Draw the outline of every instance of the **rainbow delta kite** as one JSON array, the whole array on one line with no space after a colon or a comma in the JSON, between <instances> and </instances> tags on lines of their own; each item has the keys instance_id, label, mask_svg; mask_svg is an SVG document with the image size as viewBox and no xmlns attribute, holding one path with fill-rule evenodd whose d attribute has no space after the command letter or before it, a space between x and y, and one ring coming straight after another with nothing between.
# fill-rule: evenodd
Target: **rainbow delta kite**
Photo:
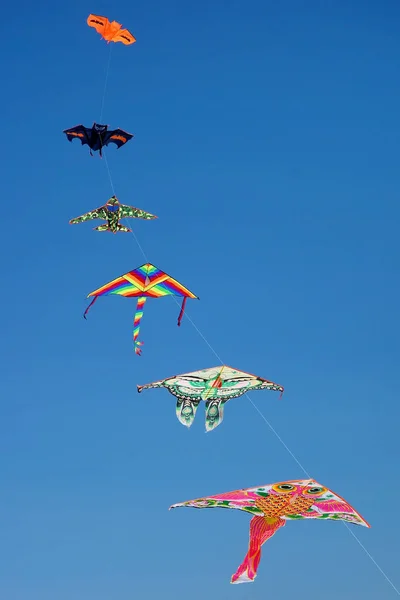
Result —
<instances>
[{"instance_id":1,"label":"rainbow delta kite","mask_svg":"<svg viewBox=\"0 0 400 600\"><path fill-rule=\"evenodd\" d=\"M136 354L140 355L141 351L140 347L143 343L138 340L141 319L143 315L143 308L147 298L159 298L164 296L171 295L183 297L182 307L178 319L178 326L180 326L184 311L187 298L198 299L193 293L176 280L150 263L146 263L140 267L117 278L90 293L87 298L93 297L93 299L87 308L84 314L84 318L86 318L87 313L98 297L108 295L119 295L128 298L138 298L136 312L134 319L134 328L133 337Z\"/></svg>"}]
</instances>

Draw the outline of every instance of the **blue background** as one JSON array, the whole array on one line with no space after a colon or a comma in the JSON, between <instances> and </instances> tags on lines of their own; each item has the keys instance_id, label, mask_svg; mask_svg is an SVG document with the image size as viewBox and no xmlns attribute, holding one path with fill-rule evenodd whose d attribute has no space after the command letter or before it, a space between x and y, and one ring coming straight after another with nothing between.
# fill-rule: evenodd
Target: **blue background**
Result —
<instances>
[{"instance_id":1,"label":"blue background","mask_svg":"<svg viewBox=\"0 0 400 600\"><path fill-rule=\"evenodd\" d=\"M143 356L135 357L131 338L135 301L112 297L100 299L84 322L87 293L145 262L133 236L93 233L96 223L68 226L69 219L105 203L111 193L105 162L76 142L68 144L62 129L99 120L109 46L85 22L90 12L118 20L138 38L134 46L113 45L103 122L136 135L121 151L110 145L106 153L119 200L157 214L156 222L130 221L149 261L174 276L201 298L187 303L187 313L223 362L285 385L283 400L274 392L252 393L252 399L310 475L348 500L373 526L351 529L399 587L399 385L399 124L400 10L398 2L212 1L175 1L7 3L2 12L2 223L0 477L0 596L6 600L211 599L259 600L267 595L286 600L324 594L325 600L389 600L397 595L342 524L331 522L290 523L266 544L255 584L232 586L228 582L247 551L249 516L237 511L168 510L169 504L223 491L304 476L302 471L246 397L228 403L222 426L205 435L203 405L189 431L175 418L175 399L163 389L136 393L136 385L220 362L187 318L176 328L179 307L171 297L147 302L142 323Z\"/></svg>"}]
</instances>

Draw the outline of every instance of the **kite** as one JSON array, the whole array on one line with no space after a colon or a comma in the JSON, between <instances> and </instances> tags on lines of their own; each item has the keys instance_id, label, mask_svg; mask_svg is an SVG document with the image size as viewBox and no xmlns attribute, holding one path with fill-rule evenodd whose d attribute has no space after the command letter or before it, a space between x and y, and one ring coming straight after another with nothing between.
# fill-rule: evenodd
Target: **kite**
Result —
<instances>
[{"instance_id":1,"label":"kite","mask_svg":"<svg viewBox=\"0 0 400 600\"><path fill-rule=\"evenodd\" d=\"M94 228L94 230L101 231L109 231L115 234L119 231L124 232L131 232L132 230L118 222L123 218L139 218L148 220L157 218L157 217L140 209L126 205L121 204L115 195L108 200L106 204L94 210L84 214L69 221L70 224L78 224L90 220L99 219L106 220L107 223Z\"/></svg>"},{"instance_id":2,"label":"kite","mask_svg":"<svg viewBox=\"0 0 400 600\"><path fill-rule=\"evenodd\" d=\"M165 387L173 396L177 397L176 414L179 421L188 427L192 426L198 406L202 400L206 403L205 410L206 414L205 419L206 432L214 429L222 422L224 413L224 404L230 399L239 397L252 390L266 389L280 391L282 396L284 388L278 384L248 373L234 369L226 365L223 365L171 377L145 385L137 386L139 394L144 389Z\"/></svg>"},{"instance_id":3,"label":"kite","mask_svg":"<svg viewBox=\"0 0 400 600\"><path fill-rule=\"evenodd\" d=\"M250 537L248 551L244 560L230 580L234 584L251 582L255 579L261 556L261 546L281 528L286 524L286 520L319 519L340 520L369 528L370 526L344 499L312 479L307 480L294 480L234 491L188 501L172 505L169 509L186 506L197 508L207 508L216 507L236 509L242 510L254 515L250 522Z\"/></svg>"},{"instance_id":4,"label":"kite","mask_svg":"<svg viewBox=\"0 0 400 600\"><path fill-rule=\"evenodd\" d=\"M159 298L164 296L171 295L183 297L182 305L178 320L178 326L180 326L184 311L187 298L198 299L193 293L176 280L150 263L147 263L119 277L90 293L87 297L93 297L93 299L87 308L84 314L85 319L87 313L98 297L106 295L118 295L130 298L138 298L134 322L133 339L136 354L140 355L142 342L138 341L141 319L143 315L143 308L147 298Z\"/></svg>"},{"instance_id":5,"label":"kite","mask_svg":"<svg viewBox=\"0 0 400 600\"><path fill-rule=\"evenodd\" d=\"M87 24L98 32L107 43L111 42L120 42L126 45L130 45L136 42L136 38L126 29L122 29L122 25L115 21L110 22L108 18L101 16L90 14L87 20Z\"/></svg>"},{"instance_id":6,"label":"kite","mask_svg":"<svg viewBox=\"0 0 400 600\"><path fill-rule=\"evenodd\" d=\"M101 158L102 154L102 147L107 145L112 142L116 144L119 148L129 141L134 136L118 128L114 130L108 130L108 125L101 125L93 122L93 126L90 128L80 125L74 127L63 131L70 142L75 138L79 138L82 145L87 144L90 149L90 153L93 157L92 151L99 151Z\"/></svg>"}]
</instances>

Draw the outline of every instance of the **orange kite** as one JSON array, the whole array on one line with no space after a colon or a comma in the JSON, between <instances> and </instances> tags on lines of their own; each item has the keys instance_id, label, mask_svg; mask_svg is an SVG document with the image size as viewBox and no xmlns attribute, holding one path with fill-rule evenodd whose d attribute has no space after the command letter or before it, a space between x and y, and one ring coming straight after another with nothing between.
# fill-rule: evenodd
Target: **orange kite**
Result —
<instances>
[{"instance_id":1,"label":"orange kite","mask_svg":"<svg viewBox=\"0 0 400 600\"><path fill-rule=\"evenodd\" d=\"M87 24L91 27L95 28L98 33L109 43L110 41L115 42L121 42L125 45L130 45L136 42L136 38L126 29L122 29L122 25L115 21L110 22L108 18L101 16L90 14L87 20Z\"/></svg>"}]
</instances>

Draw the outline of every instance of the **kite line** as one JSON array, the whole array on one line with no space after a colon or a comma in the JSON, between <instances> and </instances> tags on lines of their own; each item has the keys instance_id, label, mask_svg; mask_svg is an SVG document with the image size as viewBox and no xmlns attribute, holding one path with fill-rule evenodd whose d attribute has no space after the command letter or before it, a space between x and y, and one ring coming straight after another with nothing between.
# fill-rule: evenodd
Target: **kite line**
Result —
<instances>
[{"instance_id":1,"label":"kite line","mask_svg":"<svg viewBox=\"0 0 400 600\"><path fill-rule=\"evenodd\" d=\"M281 444L289 454L309 480L314 480L296 456L287 445L279 434L262 412L252 400L247 392L245 395L256 411ZM343 524L375 566L397 594L400 597L400 591L394 584L362 543L358 537L345 521L341 521ZM110 44L105 74L105 78L101 103L100 118L100 123L103 115L111 61L111 44ZM185 313L186 318L188 319L192 326L221 364L223 366L224 362L202 332L188 314ZM113 195L115 195L115 188L105 151L104 156L104 160ZM147 257L133 229L130 229L136 243L146 262L148 262ZM175 296L172 297L179 306L179 303Z\"/></svg>"},{"instance_id":2,"label":"kite line","mask_svg":"<svg viewBox=\"0 0 400 600\"><path fill-rule=\"evenodd\" d=\"M276 430L246 392L245 395L256 411L281 444L296 463L309 480L313 480L313 478L282 438ZM341 521L342 523L351 534L358 544L369 558L396 593L400 597L400 591L380 566L347 523ZM224 363L217 352L186 311L185 316L189 321L197 333L203 340L220 363L222 366ZM146 260L146 256L142 247L133 231L131 231L139 248ZM179 305L179 303L175 296L172 296L175 302ZM110 171L108 169L111 184L113 188Z\"/></svg>"},{"instance_id":3,"label":"kite line","mask_svg":"<svg viewBox=\"0 0 400 600\"><path fill-rule=\"evenodd\" d=\"M111 61L111 49L113 45L109 44L109 48L108 59L107 58L105 77L103 89L103 93L101 103L100 118L99 120L101 123L104 110L105 98L107 90ZM106 154L105 150L103 156L112 192L114 196L116 195L115 188L109 165ZM132 228L130 231L132 234L140 251L143 256L146 263L149 262L147 257L136 235ZM128 224L126 218L125 220L128 227Z\"/></svg>"},{"instance_id":4,"label":"kite line","mask_svg":"<svg viewBox=\"0 0 400 600\"><path fill-rule=\"evenodd\" d=\"M254 408L292 458L297 464L306 476L309 479L313 479L309 473L281 437L272 425L246 392L245 395ZM341 522L351 534L363 550L393 589L400 597L400 591L396 587L392 581L383 570L347 523L343 521ZM207 339L187 313L185 313L185 317L189 320L191 324L199 335L222 365L224 364L221 358ZM174 296L174 300L178 303Z\"/></svg>"},{"instance_id":5,"label":"kite line","mask_svg":"<svg viewBox=\"0 0 400 600\"><path fill-rule=\"evenodd\" d=\"M112 46L113 45L109 44L109 50L107 63L106 70L105 79L103 89L103 93L101 103L101 107L100 114L99 123L101 123L104 109L104 106L109 74L110 69L111 57L111 52Z\"/></svg>"}]
</instances>

